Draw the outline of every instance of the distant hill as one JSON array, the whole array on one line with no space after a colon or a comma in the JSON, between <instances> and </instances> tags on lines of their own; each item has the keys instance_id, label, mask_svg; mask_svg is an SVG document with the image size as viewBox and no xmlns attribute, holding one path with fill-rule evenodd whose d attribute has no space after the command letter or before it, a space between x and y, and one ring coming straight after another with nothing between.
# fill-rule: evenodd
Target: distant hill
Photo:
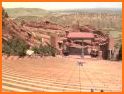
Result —
<instances>
[{"instance_id":1,"label":"distant hill","mask_svg":"<svg viewBox=\"0 0 124 94\"><path fill-rule=\"evenodd\" d=\"M15 18L14 21L18 23L19 23L23 20L27 21L46 21L46 20L57 24L65 26L72 25L74 21L78 20L80 25L90 25L95 27L98 28L105 30L105 31L109 31L109 33L116 37L119 35L115 33L113 33L114 31L119 33L120 35L122 28L122 9L120 8L102 8L82 9L76 9L58 10L47 10L36 8L11 8L5 10L7 11L7 12L10 17ZM107 30L106 29L107 27Z\"/></svg>"},{"instance_id":2,"label":"distant hill","mask_svg":"<svg viewBox=\"0 0 124 94\"><path fill-rule=\"evenodd\" d=\"M19 17L22 16L33 16L31 15L35 16L39 16L43 14L49 13L49 12L43 9L37 8L6 8L6 10L9 16L13 18Z\"/></svg>"},{"instance_id":3,"label":"distant hill","mask_svg":"<svg viewBox=\"0 0 124 94\"><path fill-rule=\"evenodd\" d=\"M109 13L107 12L112 13L117 13L115 14L120 13L121 13L122 9L120 8L89 8L91 9L85 8L87 9L75 9L61 10L53 10L49 12L54 13L68 13L68 14L72 13L70 14L75 13L80 13L78 14L83 13Z\"/></svg>"},{"instance_id":4,"label":"distant hill","mask_svg":"<svg viewBox=\"0 0 124 94\"><path fill-rule=\"evenodd\" d=\"M104 13L102 14L106 13L117 14L121 14L122 10L123 9L117 8L114 9L110 8L105 8L107 9L103 8L99 8L85 9L74 9L60 10L46 10L38 8L6 8L6 10L9 16L14 18L22 16L40 16L50 14L73 14L78 13L78 14L82 13L80 14L84 13L82 14L87 13Z\"/></svg>"}]
</instances>

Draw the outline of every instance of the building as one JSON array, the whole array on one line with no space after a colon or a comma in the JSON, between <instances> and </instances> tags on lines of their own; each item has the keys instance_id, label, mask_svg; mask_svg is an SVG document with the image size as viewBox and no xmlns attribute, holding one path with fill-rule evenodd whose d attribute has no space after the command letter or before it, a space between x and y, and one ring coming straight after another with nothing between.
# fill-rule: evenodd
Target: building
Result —
<instances>
[{"instance_id":1,"label":"building","mask_svg":"<svg viewBox=\"0 0 124 94\"><path fill-rule=\"evenodd\" d=\"M89 49L91 49L91 46L94 39L94 34L93 33L81 32L72 32L68 34L67 37L68 40L72 40L70 42L69 50L69 54L74 54L85 55L89 55L90 54Z\"/></svg>"},{"instance_id":2,"label":"building","mask_svg":"<svg viewBox=\"0 0 124 94\"><path fill-rule=\"evenodd\" d=\"M98 30L92 26L88 25L83 26L79 26L79 24L75 25L74 23L74 28L70 28L69 30L69 28L64 32L66 32L65 37L66 38L63 42L63 45L66 45L66 47L70 55L79 55L83 56L85 55L89 55L93 54L93 56L98 57L105 59L109 59L107 58L111 56L111 55L110 51L114 44L113 44L114 42L109 40L113 39L111 38L100 30Z\"/></svg>"}]
</instances>

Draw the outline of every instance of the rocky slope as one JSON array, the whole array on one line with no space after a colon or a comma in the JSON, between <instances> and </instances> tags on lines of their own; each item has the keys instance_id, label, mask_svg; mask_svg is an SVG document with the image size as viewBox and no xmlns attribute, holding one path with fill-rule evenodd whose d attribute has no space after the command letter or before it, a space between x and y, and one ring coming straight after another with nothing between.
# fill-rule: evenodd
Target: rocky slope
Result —
<instances>
[{"instance_id":1,"label":"rocky slope","mask_svg":"<svg viewBox=\"0 0 124 94\"><path fill-rule=\"evenodd\" d=\"M2 20L3 18L2 25L3 23L2 33L3 31L2 36L2 38L7 41L9 39L14 38L12 37L17 37L26 41L29 45L40 44L41 42L40 38L41 39L43 38L47 40L46 42L48 42L50 39L50 34L52 34L62 32L62 30L65 28L61 26L47 21L43 22L45 21L40 22L42 21L36 22L37 21L33 22L32 21L28 22L22 21L21 24L20 24L16 22L12 19L10 17L6 16L7 14L3 8L3 15Z\"/></svg>"}]
</instances>

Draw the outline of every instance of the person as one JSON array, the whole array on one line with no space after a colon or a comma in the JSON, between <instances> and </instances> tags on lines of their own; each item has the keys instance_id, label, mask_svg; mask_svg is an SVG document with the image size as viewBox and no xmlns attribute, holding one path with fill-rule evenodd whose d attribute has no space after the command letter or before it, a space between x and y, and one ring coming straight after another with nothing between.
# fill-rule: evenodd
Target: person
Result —
<instances>
[{"instance_id":1,"label":"person","mask_svg":"<svg viewBox=\"0 0 124 94\"><path fill-rule=\"evenodd\" d=\"M101 92L104 92L102 89Z\"/></svg>"},{"instance_id":2,"label":"person","mask_svg":"<svg viewBox=\"0 0 124 94\"><path fill-rule=\"evenodd\" d=\"M91 89L91 92L94 92L94 89Z\"/></svg>"}]
</instances>

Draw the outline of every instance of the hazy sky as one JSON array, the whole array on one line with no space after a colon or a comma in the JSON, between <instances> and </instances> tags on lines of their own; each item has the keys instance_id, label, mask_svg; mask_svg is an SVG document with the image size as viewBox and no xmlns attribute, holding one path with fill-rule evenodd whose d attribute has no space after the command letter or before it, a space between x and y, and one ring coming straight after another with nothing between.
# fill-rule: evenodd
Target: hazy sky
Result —
<instances>
[{"instance_id":1,"label":"hazy sky","mask_svg":"<svg viewBox=\"0 0 124 94\"><path fill-rule=\"evenodd\" d=\"M2 2L2 6L5 8L40 8L49 10L60 9L73 9L88 8L122 8L122 2Z\"/></svg>"}]
</instances>

